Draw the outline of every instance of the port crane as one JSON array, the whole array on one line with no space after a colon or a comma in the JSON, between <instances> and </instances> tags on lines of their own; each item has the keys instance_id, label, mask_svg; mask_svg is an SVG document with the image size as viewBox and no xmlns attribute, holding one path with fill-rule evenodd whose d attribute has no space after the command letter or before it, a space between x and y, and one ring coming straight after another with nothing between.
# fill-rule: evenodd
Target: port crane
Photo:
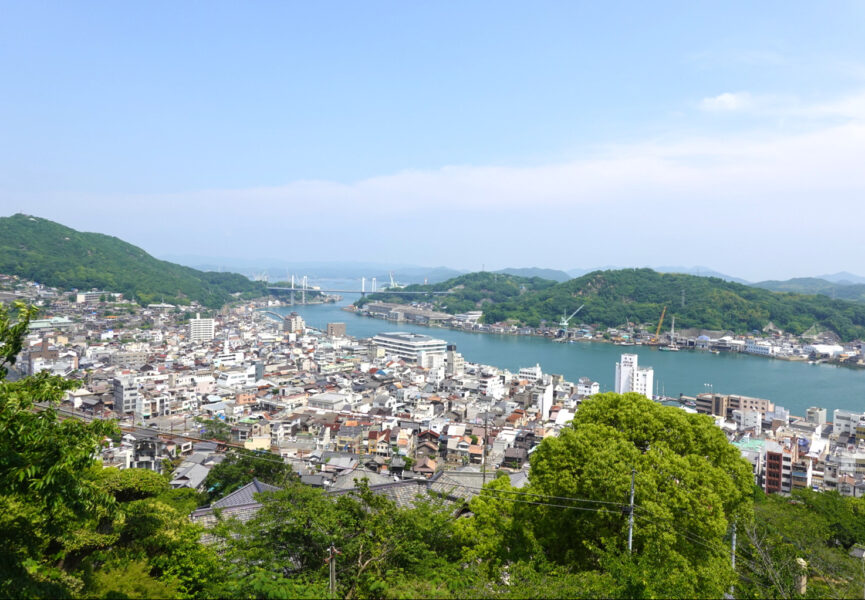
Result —
<instances>
[{"instance_id":1,"label":"port crane","mask_svg":"<svg viewBox=\"0 0 865 600\"><path fill-rule=\"evenodd\" d=\"M657 342L665 315L667 306L664 306L663 308L655 334L651 341L653 342Z\"/></svg>"},{"instance_id":2,"label":"port crane","mask_svg":"<svg viewBox=\"0 0 865 600\"><path fill-rule=\"evenodd\" d=\"M568 329L570 320L578 313L579 313L585 305L582 305L577 309L569 316L565 318L565 312L563 312L563 317L559 324L561 329L566 333Z\"/></svg>"}]
</instances>

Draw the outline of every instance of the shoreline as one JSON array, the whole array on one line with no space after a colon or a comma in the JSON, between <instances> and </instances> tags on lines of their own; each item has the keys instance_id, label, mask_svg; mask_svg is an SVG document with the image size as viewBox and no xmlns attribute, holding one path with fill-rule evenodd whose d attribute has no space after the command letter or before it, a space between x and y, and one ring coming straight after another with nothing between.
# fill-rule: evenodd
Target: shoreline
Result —
<instances>
[{"instance_id":1,"label":"shoreline","mask_svg":"<svg viewBox=\"0 0 865 600\"><path fill-rule=\"evenodd\" d=\"M661 345L638 344L630 345L622 345L610 340L602 338L579 338L565 341L547 335L500 332L479 331L458 327L443 325L431 325L427 323L405 322L414 326L425 327L429 329L446 329L459 332L483 335L497 335L515 337L528 337L546 339L553 343L599 343L622 346L624 348L640 347L649 348L657 348ZM743 355L760 358L781 360L787 362L819 365L823 364L855 370L865 370L865 365L820 359L813 361L805 357L789 356L767 355L743 352L732 352L726 351L719 354L736 355ZM340 310L354 314L358 316L388 322L395 322L390 320L372 316L361 312L352 303L341 308ZM707 350L699 350L695 348L686 347L679 349L691 352L710 352Z\"/></svg>"}]
</instances>

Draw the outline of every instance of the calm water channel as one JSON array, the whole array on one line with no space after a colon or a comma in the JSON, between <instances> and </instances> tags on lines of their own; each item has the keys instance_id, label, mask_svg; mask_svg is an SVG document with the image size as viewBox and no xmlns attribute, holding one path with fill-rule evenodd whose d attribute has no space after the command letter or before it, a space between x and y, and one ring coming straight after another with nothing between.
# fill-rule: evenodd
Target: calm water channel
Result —
<instances>
[{"instance_id":1,"label":"calm water channel","mask_svg":"<svg viewBox=\"0 0 865 600\"><path fill-rule=\"evenodd\" d=\"M296 310L310 326L324 330L328 322L345 322L348 334L357 338L370 337L385 331L409 331L433 336L455 344L467 361L497 366L513 371L539 363L544 372L563 374L571 382L584 375L600 383L602 392L612 390L616 362L623 351L638 353L640 365L653 366L658 389L669 396L694 395L712 388L716 392L738 394L767 398L798 415L804 415L807 407L817 405L832 410L836 408L865 411L865 371L825 365L817 365L726 353L718 355L698 351L662 352L646 347L621 347L603 343L555 343L543 338L482 334L396 323L356 315L340 309L356 300L358 296L347 296L338 304L281 307L274 312L286 313Z\"/></svg>"}]
</instances>

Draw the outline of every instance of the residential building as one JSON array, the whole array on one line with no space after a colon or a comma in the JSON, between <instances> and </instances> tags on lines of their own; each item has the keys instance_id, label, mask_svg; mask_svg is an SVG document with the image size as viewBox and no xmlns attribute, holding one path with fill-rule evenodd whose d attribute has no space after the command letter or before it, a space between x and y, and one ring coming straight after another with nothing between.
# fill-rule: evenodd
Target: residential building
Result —
<instances>
[{"instance_id":1,"label":"residential building","mask_svg":"<svg viewBox=\"0 0 865 600\"><path fill-rule=\"evenodd\" d=\"M643 395L648 398L652 398L653 381L654 373L652 367L639 367L638 362L638 355L634 354L622 354L620 362L616 363L615 384L615 392L623 394L630 392L635 392Z\"/></svg>"},{"instance_id":2,"label":"residential building","mask_svg":"<svg viewBox=\"0 0 865 600\"><path fill-rule=\"evenodd\" d=\"M328 323L326 327L326 335L329 337L346 337L346 324L341 322L334 322L332 323Z\"/></svg>"},{"instance_id":3,"label":"residential building","mask_svg":"<svg viewBox=\"0 0 865 600\"><path fill-rule=\"evenodd\" d=\"M205 342L213 340L215 335L215 323L213 318L200 318L200 313L196 313L196 318L189 320L189 341L196 343Z\"/></svg>"}]
</instances>

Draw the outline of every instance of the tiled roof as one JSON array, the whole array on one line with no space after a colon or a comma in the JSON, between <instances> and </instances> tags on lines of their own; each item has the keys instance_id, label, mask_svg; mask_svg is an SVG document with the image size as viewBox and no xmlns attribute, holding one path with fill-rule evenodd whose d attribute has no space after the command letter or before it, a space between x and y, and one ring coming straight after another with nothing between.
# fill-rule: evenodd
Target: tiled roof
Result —
<instances>
[{"instance_id":1,"label":"tiled roof","mask_svg":"<svg viewBox=\"0 0 865 600\"><path fill-rule=\"evenodd\" d=\"M254 478L253 481L212 504L210 508L224 508L249 504L256 503L254 496L255 493L269 492L274 491L280 491L281 488L264 483Z\"/></svg>"}]
</instances>

